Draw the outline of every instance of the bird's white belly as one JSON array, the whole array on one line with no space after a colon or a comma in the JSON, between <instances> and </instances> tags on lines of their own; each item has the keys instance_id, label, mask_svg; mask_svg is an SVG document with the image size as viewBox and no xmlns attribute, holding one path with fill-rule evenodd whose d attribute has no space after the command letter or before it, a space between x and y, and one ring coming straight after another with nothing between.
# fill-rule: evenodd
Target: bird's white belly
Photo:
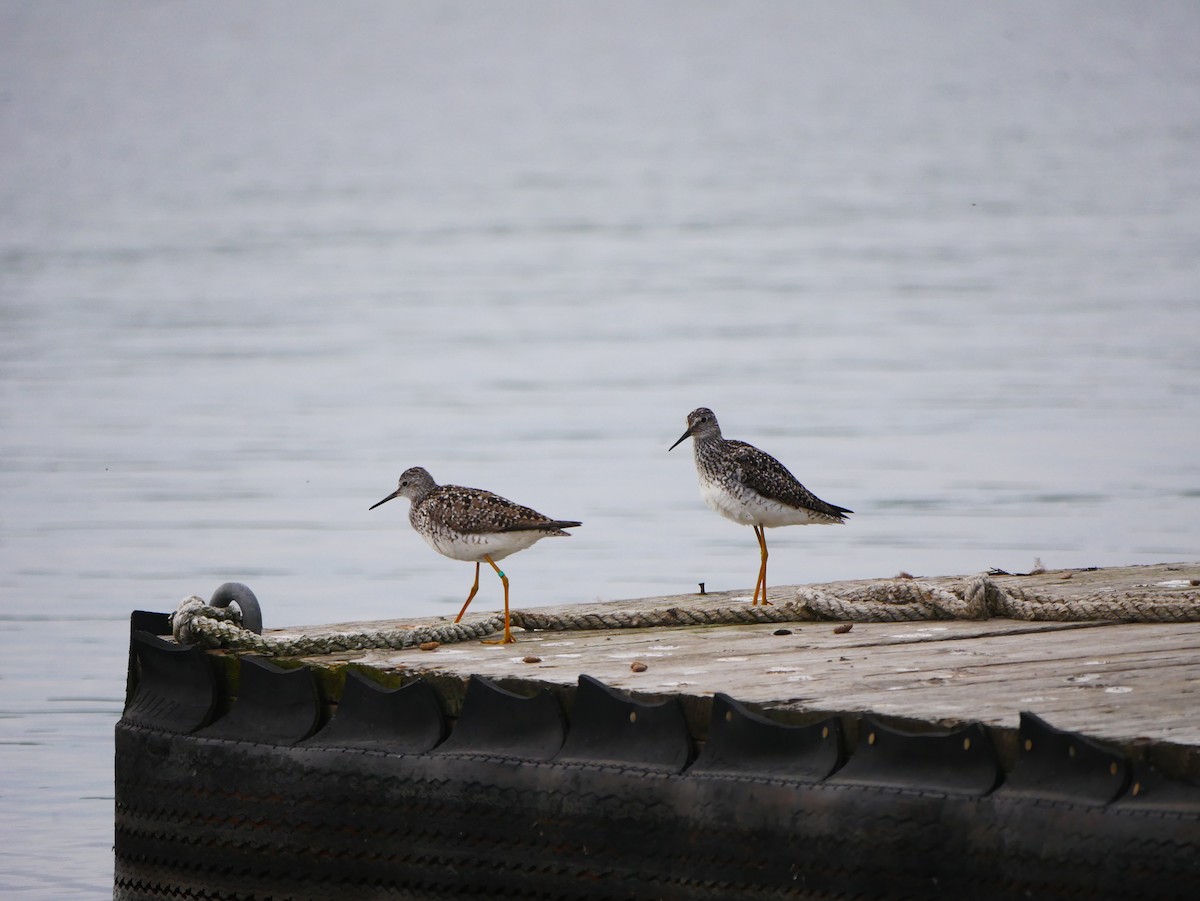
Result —
<instances>
[{"instance_id":1,"label":"bird's white belly","mask_svg":"<svg viewBox=\"0 0 1200 901\"><path fill-rule=\"evenodd\" d=\"M710 508L726 518L743 525L757 525L771 528L789 525L802 525L820 522L806 511L766 498L751 489L744 488L735 494L719 482L701 480L700 485L701 497Z\"/></svg>"},{"instance_id":2,"label":"bird's white belly","mask_svg":"<svg viewBox=\"0 0 1200 901\"><path fill-rule=\"evenodd\" d=\"M494 560L498 560L529 547L547 535L541 531L518 531L514 532L479 534L441 533L423 535L432 548L439 553L450 558L470 562L482 562L486 554Z\"/></svg>"}]
</instances>

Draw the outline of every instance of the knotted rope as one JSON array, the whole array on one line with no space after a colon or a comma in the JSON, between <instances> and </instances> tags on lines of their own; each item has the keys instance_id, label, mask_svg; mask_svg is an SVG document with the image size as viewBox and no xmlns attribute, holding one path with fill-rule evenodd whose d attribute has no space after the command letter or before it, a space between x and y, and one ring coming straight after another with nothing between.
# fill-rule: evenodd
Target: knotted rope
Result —
<instances>
[{"instance_id":1,"label":"knotted rope","mask_svg":"<svg viewBox=\"0 0 1200 901\"><path fill-rule=\"evenodd\" d=\"M1200 591L1172 590L1148 594L1099 592L1068 597L1041 595L1018 588L1002 588L986 575L978 575L952 589L914 580L883 582L836 593L825 588L799 587L793 600L760 607L747 604L698 604L645 610L618 609L574 614L569 612L513 611L510 624L529 630L564 631L735 624L758 624L829 620L883 622L959 619L983 620L993 616L1033 621L1200 622ZM257 635L240 627L240 612L233 608L214 608L195 595L184 600L171 618L176 641L212 648L237 648L268 656L306 656L375 649L407 649L431 642L445 644L483 638L503 631L503 617L499 614L465 622L408 628L368 630L291 638Z\"/></svg>"},{"instance_id":2,"label":"knotted rope","mask_svg":"<svg viewBox=\"0 0 1200 901\"><path fill-rule=\"evenodd\" d=\"M1017 587L1003 588L986 575L976 575L953 590L913 580L879 583L837 594L815 587L797 588L797 599L815 618L867 622L885 622L957 619L986 619L992 616L1033 621L1084 622L1200 622L1200 592L1193 590L1160 591L1152 594L1101 592L1065 597L1042 595Z\"/></svg>"}]
</instances>

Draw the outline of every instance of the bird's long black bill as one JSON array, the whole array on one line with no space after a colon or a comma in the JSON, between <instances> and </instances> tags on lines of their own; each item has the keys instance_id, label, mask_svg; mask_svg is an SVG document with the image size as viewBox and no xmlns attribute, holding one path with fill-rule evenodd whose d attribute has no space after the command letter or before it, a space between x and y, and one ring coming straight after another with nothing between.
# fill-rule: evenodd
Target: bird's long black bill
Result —
<instances>
[{"instance_id":1,"label":"bird's long black bill","mask_svg":"<svg viewBox=\"0 0 1200 901\"><path fill-rule=\"evenodd\" d=\"M677 446L692 435L690 427L668 450L669 451L673 450Z\"/></svg>"},{"instance_id":2,"label":"bird's long black bill","mask_svg":"<svg viewBox=\"0 0 1200 901\"><path fill-rule=\"evenodd\" d=\"M400 493L398 489L367 509L372 510L381 505L399 496Z\"/></svg>"}]
</instances>

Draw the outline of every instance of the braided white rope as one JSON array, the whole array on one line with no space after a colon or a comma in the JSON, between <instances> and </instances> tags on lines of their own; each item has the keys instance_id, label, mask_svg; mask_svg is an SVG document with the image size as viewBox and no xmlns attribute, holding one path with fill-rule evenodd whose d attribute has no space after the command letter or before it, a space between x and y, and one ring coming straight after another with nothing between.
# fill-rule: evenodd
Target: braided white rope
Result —
<instances>
[{"instance_id":1,"label":"braided white rope","mask_svg":"<svg viewBox=\"0 0 1200 901\"><path fill-rule=\"evenodd\" d=\"M503 630L503 617L498 615L471 622L409 629L377 630L291 638L257 635L240 627L241 613L231 608L213 608L195 595L184 600L172 616L172 635L178 642L212 648L234 648L253 651L266 656L318 655L353 650L388 649L405 649L429 642L450 643L482 638Z\"/></svg>"},{"instance_id":2,"label":"braided white rope","mask_svg":"<svg viewBox=\"0 0 1200 901\"><path fill-rule=\"evenodd\" d=\"M945 619L986 619L992 616L1041 621L1200 622L1200 592L1184 590L1155 593L1099 593L1061 598L1039 595L1019 588L1003 589L984 574L966 580L955 590L911 580L877 583L839 593L808 586L797 588L795 600L768 606L741 604L714 606L674 606L656 609L569 613L565 612L513 611L510 624L529 630L563 631L729 624L757 624L823 620L894 622ZM309 656L356 650L412 648L431 641L445 644L483 638L503 631L503 617L499 614L465 622L408 628L371 630L289 638L257 635L240 627L240 612L232 608L214 608L195 595L184 600L172 616L173 637L179 642L213 648L237 648L268 656Z\"/></svg>"},{"instance_id":3,"label":"braided white rope","mask_svg":"<svg viewBox=\"0 0 1200 901\"><path fill-rule=\"evenodd\" d=\"M967 580L954 591L913 580L879 583L837 595L818 588L801 587L796 591L801 603L818 618L875 622L945 619L984 619L994 616L1033 621L1200 622L1200 592L1189 590L1148 593L1124 592L1102 592L1064 597L1042 595L1017 587L1004 589L985 574Z\"/></svg>"}]
</instances>

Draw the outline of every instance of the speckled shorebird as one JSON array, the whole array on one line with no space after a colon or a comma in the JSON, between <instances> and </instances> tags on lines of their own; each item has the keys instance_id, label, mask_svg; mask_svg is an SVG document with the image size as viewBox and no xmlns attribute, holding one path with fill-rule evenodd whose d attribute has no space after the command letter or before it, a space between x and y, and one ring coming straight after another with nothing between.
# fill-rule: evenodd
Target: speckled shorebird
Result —
<instances>
[{"instance_id":1,"label":"speckled shorebird","mask_svg":"<svg viewBox=\"0 0 1200 901\"><path fill-rule=\"evenodd\" d=\"M807 489L775 458L746 442L723 438L717 419L710 409L702 407L694 410L687 417L688 428L669 450L673 449L690 436L694 442L694 455L702 498L711 509L734 522L753 526L760 547L761 561L752 602L768 604L766 588L767 548L764 529L789 525L824 524L841 524L852 510L824 502Z\"/></svg>"},{"instance_id":2,"label":"speckled shorebird","mask_svg":"<svg viewBox=\"0 0 1200 901\"><path fill-rule=\"evenodd\" d=\"M421 467L411 467L401 474L397 490L368 508L372 509L397 497L407 497L411 502L409 517L411 525L432 548L445 557L476 563L474 585L454 622L460 621L478 590L481 562L486 562L496 571L504 586L504 638L487 644L505 644L514 641L510 629L509 600L509 580L495 562L529 547L544 537L570 537L564 529L582 525L577 521L553 520L527 507L519 505L489 491L452 485L438 485L428 471Z\"/></svg>"}]
</instances>

